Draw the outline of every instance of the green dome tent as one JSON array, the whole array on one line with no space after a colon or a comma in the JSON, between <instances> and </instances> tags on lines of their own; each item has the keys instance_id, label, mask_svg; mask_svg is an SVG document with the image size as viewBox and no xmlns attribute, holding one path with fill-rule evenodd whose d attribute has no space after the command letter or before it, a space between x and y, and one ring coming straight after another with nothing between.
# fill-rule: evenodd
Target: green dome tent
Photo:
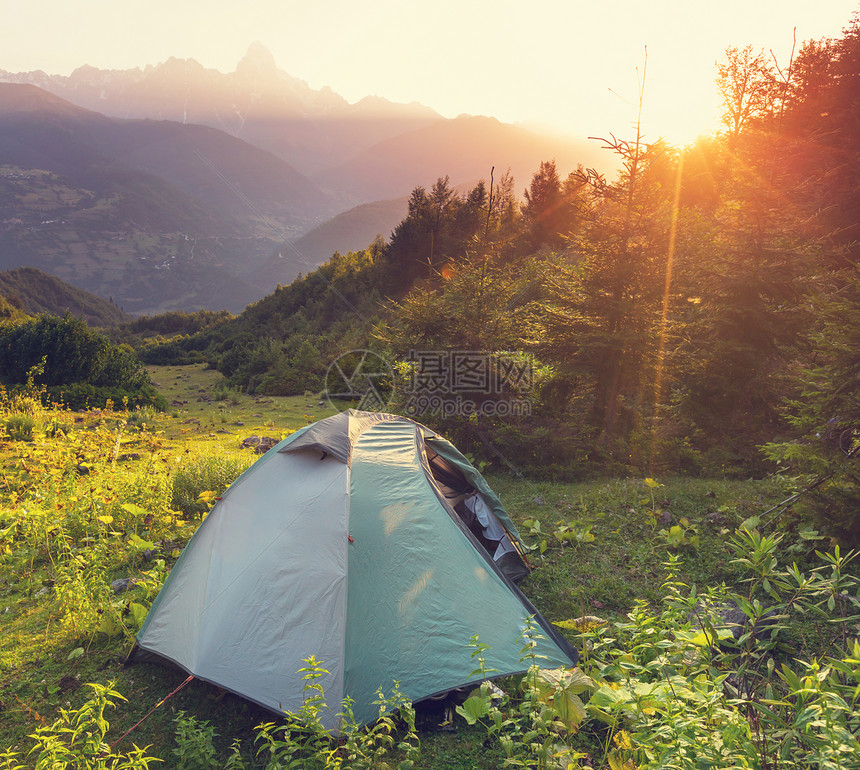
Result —
<instances>
[{"instance_id":1,"label":"green dome tent","mask_svg":"<svg viewBox=\"0 0 860 770\"><path fill-rule=\"evenodd\" d=\"M218 685L274 711L297 711L302 704L304 659L315 655L331 674L320 680L334 712L348 694L354 701L355 718L364 723L378 716L372 703L379 688L389 693L394 679L413 702L477 681L468 640L476 633L487 646L486 665L500 676L524 671L521 635L533 616L539 636L534 651L550 667L574 665L578 653L539 614L513 582L525 567L518 551L519 535L504 508L477 471L451 444L415 421L393 415L349 410L299 430L270 450L228 488L185 548L156 599L136 640L140 649L173 662L199 679ZM336 733L340 728L333 713L325 725Z\"/></svg>"}]
</instances>

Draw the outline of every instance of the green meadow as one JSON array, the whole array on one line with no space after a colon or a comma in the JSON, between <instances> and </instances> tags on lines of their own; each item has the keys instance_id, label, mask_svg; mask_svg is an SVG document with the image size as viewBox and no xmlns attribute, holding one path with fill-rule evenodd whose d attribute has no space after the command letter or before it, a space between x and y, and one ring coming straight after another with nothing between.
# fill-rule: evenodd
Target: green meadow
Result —
<instances>
[{"instance_id":1,"label":"green meadow","mask_svg":"<svg viewBox=\"0 0 860 770\"><path fill-rule=\"evenodd\" d=\"M410 708L335 742L313 725L316 696L310 663L306 711L286 721L196 679L165 701L187 675L149 662L124 665L136 633L168 572L217 495L259 455L242 443L251 435L279 438L334 411L316 395L259 398L230 390L218 373L199 365L150 367L152 379L169 404L167 412L46 409L32 393L5 397L2 408L0 548L0 751L0 768L31 767L395 767L448 768L552 767L629 769L651 767L854 767L859 762L857 701L860 690L857 562L809 526L794 508L778 505L796 492L792 478L776 477L738 481L685 478L625 478L565 484L497 474L489 477L530 547L531 573L521 586L537 608L583 652L578 670L549 676L523 647L531 674L486 686L433 714ZM736 639L729 639L718 608L733 601L743 617ZM480 640L462 640L473 646L476 669L482 665Z\"/></svg>"}]
</instances>

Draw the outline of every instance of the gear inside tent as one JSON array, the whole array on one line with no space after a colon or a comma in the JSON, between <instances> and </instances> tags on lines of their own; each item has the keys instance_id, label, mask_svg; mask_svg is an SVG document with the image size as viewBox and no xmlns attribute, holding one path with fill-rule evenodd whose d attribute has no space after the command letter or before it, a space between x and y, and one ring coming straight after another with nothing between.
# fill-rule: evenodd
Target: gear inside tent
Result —
<instances>
[{"instance_id":1,"label":"gear inside tent","mask_svg":"<svg viewBox=\"0 0 860 770\"><path fill-rule=\"evenodd\" d=\"M513 538L489 505L486 498L469 481L461 470L464 463L474 470L463 455L457 464L453 455L460 455L449 442L445 441L446 446L441 446L442 440L435 437L425 439L425 449L432 477L448 504L452 508L507 577L518 583L528 574L529 569L522 552L518 534ZM501 501L487 488L484 493L497 510L502 508ZM508 520L508 526L516 533L514 525ZM452 458L448 460L440 451Z\"/></svg>"},{"instance_id":2,"label":"gear inside tent","mask_svg":"<svg viewBox=\"0 0 860 770\"><path fill-rule=\"evenodd\" d=\"M314 655L329 673L320 680L331 710L323 721L329 730L338 733L340 704L349 695L356 719L365 723L377 718L377 691L390 692L394 681L414 703L478 681L469 643L474 634L487 646L486 665L497 677L524 672L530 663L521 659L525 633L534 628L534 652L546 667L573 666L577 651L542 617L513 581L527 572L516 527L480 473L449 442L412 420L395 415L349 410L296 431L266 453L227 489L188 543L160 591L137 638L138 652L171 662L191 674L277 712L296 711L302 706L305 685L299 670Z\"/></svg>"}]
</instances>

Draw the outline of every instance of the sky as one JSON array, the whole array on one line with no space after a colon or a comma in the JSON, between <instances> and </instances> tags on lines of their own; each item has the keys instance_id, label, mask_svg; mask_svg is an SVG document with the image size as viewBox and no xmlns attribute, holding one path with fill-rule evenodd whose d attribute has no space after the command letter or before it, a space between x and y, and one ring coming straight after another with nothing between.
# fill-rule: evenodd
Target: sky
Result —
<instances>
[{"instance_id":1,"label":"sky","mask_svg":"<svg viewBox=\"0 0 860 770\"><path fill-rule=\"evenodd\" d=\"M681 145L719 127L719 97L714 82L716 64L728 46L751 46L774 54L781 66L789 63L795 27L798 47L803 40L839 36L860 6L860 0L629 0L517 0L242 0L31 0L27 3L5 0L0 27L0 69L15 72L40 69L51 74L67 74L82 64L114 70L160 63L171 56L197 59L203 66L231 72L252 42L261 41L273 54L278 67L318 88L329 86L352 103L373 94L399 102L420 102L451 118L463 113L492 115L506 122L532 124L580 137L614 135L632 139L640 86L644 80L642 127L647 141L661 137Z\"/></svg>"}]
</instances>

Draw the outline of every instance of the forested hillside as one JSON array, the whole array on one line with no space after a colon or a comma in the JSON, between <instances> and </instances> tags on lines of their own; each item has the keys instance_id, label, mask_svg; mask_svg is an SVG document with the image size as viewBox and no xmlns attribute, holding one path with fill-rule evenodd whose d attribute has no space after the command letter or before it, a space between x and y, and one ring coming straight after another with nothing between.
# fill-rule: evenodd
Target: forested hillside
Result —
<instances>
[{"instance_id":1,"label":"forested hillside","mask_svg":"<svg viewBox=\"0 0 860 770\"><path fill-rule=\"evenodd\" d=\"M27 314L47 313L54 315L62 315L67 311L84 319L89 325L97 327L112 326L130 320L130 316L124 312L113 302L66 283L55 277L35 268L22 267L12 270L0 272L0 294L8 304Z\"/></svg>"},{"instance_id":2,"label":"forested hillside","mask_svg":"<svg viewBox=\"0 0 860 770\"><path fill-rule=\"evenodd\" d=\"M530 414L498 420L481 413L447 422L437 409L422 415L501 466L514 457L517 467L552 475L576 476L592 471L664 470L749 476L787 467L821 475L848 468L844 456L856 454L860 407L860 297L858 228L860 29L856 23L839 39L805 43L784 68L751 49L729 49L717 72L724 99L724 131L681 150L633 135L603 142L624 168L612 181L587 168L559 169L552 159L540 164L520 199L515 180L498 170L461 196L441 177L431 189L415 188L406 215L387 243L377 242L363 252L335 256L319 270L261 300L236 319L143 353L147 362L207 359L237 386L255 392L284 394L320 390L330 361L352 348L371 348L387 355L400 376L409 376L410 351L515 351L531 361ZM856 494L856 480L817 486L825 508L838 496Z\"/></svg>"}]
</instances>

